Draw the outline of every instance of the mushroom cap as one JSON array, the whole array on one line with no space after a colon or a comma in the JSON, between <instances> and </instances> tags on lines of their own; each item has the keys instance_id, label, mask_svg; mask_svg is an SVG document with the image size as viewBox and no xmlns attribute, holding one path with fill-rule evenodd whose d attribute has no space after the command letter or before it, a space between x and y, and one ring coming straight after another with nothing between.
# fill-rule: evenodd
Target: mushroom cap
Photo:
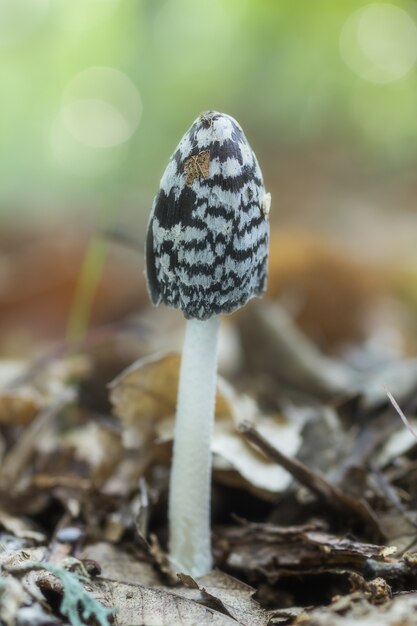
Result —
<instances>
[{"instance_id":1,"label":"mushroom cap","mask_svg":"<svg viewBox=\"0 0 417 626\"><path fill-rule=\"evenodd\" d=\"M146 272L149 295L154 306L162 302L172 307L181 309L186 318L207 319L214 315L232 312L246 303L250 298L261 295L266 290L269 229L268 218L270 195L265 193L262 176L257 160L240 126L233 118L225 114L210 111L200 115L183 137L171 158L160 182L160 189L154 201L148 229L146 248Z\"/></svg>"}]
</instances>

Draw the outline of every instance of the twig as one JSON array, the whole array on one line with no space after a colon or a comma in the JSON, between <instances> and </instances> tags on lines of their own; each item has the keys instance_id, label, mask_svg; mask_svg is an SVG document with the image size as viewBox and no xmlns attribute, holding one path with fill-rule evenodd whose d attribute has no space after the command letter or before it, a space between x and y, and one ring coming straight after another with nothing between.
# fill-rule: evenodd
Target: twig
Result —
<instances>
[{"instance_id":1,"label":"twig","mask_svg":"<svg viewBox=\"0 0 417 626\"><path fill-rule=\"evenodd\" d=\"M395 399L392 394L388 391L387 390L387 395L392 405L397 412L406 427L413 437L417 440L417 433L411 425L409 421L403 412Z\"/></svg>"},{"instance_id":2,"label":"twig","mask_svg":"<svg viewBox=\"0 0 417 626\"><path fill-rule=\"evenodd\" d=\"M245 438L263 451L266 455L285 469L301 484L305 486L319 498L325 502L334 509L352 514L363 522L372 529L382 541L385 537L384 533L375 514L366 501L362 499L357 499L344 493L337 487L328 482L319 472L310 469L297 459L291 458L286 455L273 446L248 422L244 421L239 426L239 428Z\"/></svg>"}]
</instances>

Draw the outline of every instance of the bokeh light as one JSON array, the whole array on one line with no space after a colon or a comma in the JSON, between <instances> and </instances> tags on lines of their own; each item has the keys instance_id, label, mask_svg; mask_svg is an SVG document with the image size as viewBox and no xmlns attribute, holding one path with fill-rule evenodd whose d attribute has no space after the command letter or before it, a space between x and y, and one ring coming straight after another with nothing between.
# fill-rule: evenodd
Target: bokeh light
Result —
<instances>
[{"instance_id":1,"label":"bokeh light","mask_svg":"<svg viewBox=\"0 0 417 626\"><path fill-rule=\"evenodd\" d=\"M83 71L74 78L65 91L64 101L61 113L64 124L77 141L93 148L109 148L123 143L129 140L138 126L142 110L142 106L139 93L132 81L124 74L116 69L105 67L94 67Z\"/></svg>"},{"instance_id":2,"label":"bokeh light","mask_svg":"<svg viewBox=\"0 0 417 626\"><path fill-rule=\"evenodd\" d=\"M324 158L337 148L358 164L363 153L370 167L414 166L417 155L417 125L413 109L416 101L417 19L416 4L402 0L372 2L365 0L305 0L293 1L213 0L134 0L0 0L0 157L2 164L0 199L4 212L13 212L16 206L30 210L35 198L38 208L56 212L73 210L81 196L101 207L113 193L117 205L128 207L140 195L144 207L150 206L163 168L178 139L199 112L212 108L230 113L241 122L265 166L270 168L272 182L281 188L287 183L275 175L286 168L291 151L315 152ZM2 46L6 39L15 45ZM288 212L294 214L291 200Z\"/></svg>"},{"instance_id":3,"label":"bokeh light","mask_svg":"<svg viewBox=\"0 0 417 626\"><path fill-rule=\"evenodd\" d=\"M362 78L375 83L388 83L400 80L412 70L417 60L417 26L410 14L398 6L388 3L377 2L368 4L354 12L346 21L343 27L340 38L340 50L343 59L353 72Z\"/></svg>"},{"instance_id":4,"label":"bokeh light","mask_svg":"<svg viewBox=\"0 0 417 626\"><path fill-rule=\"evenodd\" d=\"M142 112L142 103L138 89L126 74L114 68L108 67L91 67L82 71L72 79L64 90L61 107L51 129L52 150L54 157L61 167L84 177L100 176L118 169L126 154L126 143L131 139L139 124Z\"/></svg>"}]
</instances>

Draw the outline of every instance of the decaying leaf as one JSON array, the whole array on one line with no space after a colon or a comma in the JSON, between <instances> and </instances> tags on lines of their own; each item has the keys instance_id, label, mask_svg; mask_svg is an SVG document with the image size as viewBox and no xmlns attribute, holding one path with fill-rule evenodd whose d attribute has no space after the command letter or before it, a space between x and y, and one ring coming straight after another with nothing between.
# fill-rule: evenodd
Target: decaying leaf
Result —
<instances>
[{"instance_id":1,"label":"decaying leaf","mask_svg":"<svg viewBox=\"0 0 417 626\"><path fill-rule=\"evenodd\" d=\"M214 606L218 606L221 611L235 619L237 623L243 626L266 626L269 621L268 615L253 598L255 591L256 590L238 580L220 571L214 571L209 574L195 580L188 576L179 575L180 580L190 593L185 595L198 601L200 593L205 598L212 601ZM185 593L181 590L176 590L180 595Z\"/></svg>"},{"instance_id":2,"label":"decaying leaf","mask_svg":"<svg viewBox=\"0 0 417 626\"><path fill-rule=\"evenodd\" d=\"M369 581L365 580L365 578L355 572L350 575L350 582L352 587L352 591L360 591L369 602L375 605L379 605L384 604L390 600L392 596L392 590L384 578L380 577L375 578Z\"/></svg>"},{"instance_id":3,"label":"decaying leaf","mask_svg":"<svg viewBox=\"0 0 417 626\"><path fill-rule=\"evenodd\" d=\"M179 355L171 354L165 357L161 366L161 356L141 359L119 375L110 385L110 398L115 414L121 419L124 426L124 435L125 445L137 447L147 441L154 435L157 421L173 414L175 407L178 383Z\"/></svg>"},{"instance_id":4,"label":"decaying leaf","mask_svg":"<svg viewBox=\"0 0 417 626\"><path fill-rule=\"evenodd\" d=\"M106 606L117 607L113 623L117 626L192 626L210 624L210 626L236 626L237 623L235 619L196 601L185 598L177 594L174 589L150 588L137 583L124 583L106 579L95 586L95 594L98 600Z\"/></svg>"},{"instance_id":5,"label":"decaying leaf","mask_svg":"<svg viewBox=\"0 0 417 626\"><path fill-rule=\"evenodd\" d=\"M184 163L184 171L187 176L185 181L187 185L191 185L193 181L197 178L207 178L209 171L210 155L210 151L206 150L199 153L188 158Z\"/></svg>"},{"instance_id":6,"label":"decaying leaf","mask_svg":"<svg viewBox=\"0 0 417 626\"><path fill-rule=\"evenodd\" d=\"M187 577L179 577L183 585L173 588L163 587L163 581L151 564L142 558L136 559L117 548L104 542L86 547L82 558L93 559L99 563L101 568L101 578L113 586L111 592L120 598L121 589L125 589L128 603L124 600L115 617L117 624L141 624L140 621L129 622L125 621L135 603L147 614L151 608L148 604L151 599L155 606L155 615L162 615L165 607L172 602L178 603L184 613L181 618L184 624L193 623L188 621L191 617L195 619L198 614L200 621L211 614L204 614L203 607L197 608L203 604L225 616L233 618L243 626L266 626L268 620L266 613L252 597L255 590L247 585L221 572L216 571L195 581ZM212 619L221 619L214 612ZM182 604L181 598L190 602ZM150 625L160 623L149 621ZM170 623L166 616L166 624ZM144 593L143 604L141 597ZM151 594L151 587L155 593Z\"/></svg>"},{"instance_id":7,"label":"decaying leaf","mask_svg":"<svg viewBox=\"0 0 417 626\"><path fill-rule=\"evenodd\" d=\"M111 578L121 582L134 584L140 581L143 586L154 587L162 585L163 581L149 560L137 555L129 554L118 546L113 545L105 542L88 545L82 552L82 559L91 559L95 561L100 565L102 578Z\"/></svg>"}]
</instances>

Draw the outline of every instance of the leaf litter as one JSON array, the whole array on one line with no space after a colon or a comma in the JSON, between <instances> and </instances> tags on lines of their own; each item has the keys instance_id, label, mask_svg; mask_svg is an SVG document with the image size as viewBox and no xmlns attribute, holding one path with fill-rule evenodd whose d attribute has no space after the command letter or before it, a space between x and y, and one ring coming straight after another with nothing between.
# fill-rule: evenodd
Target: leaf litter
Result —
<instances>
[{"instance_id":1,"label":"leaf litter","mask_svg":"<svg viewBox=\"0 0 417 626\"><path fill-rule=\"evenodd\" d=\"M356 267L309 241L299 254L289 239L287 273L280 273L286 258L273 259L269 300L252 303L223 326L223 344L229 346L221 358L213 442L213 547L215 570L198 580L170 570L167 554L167 492L180 358L173 349L180 344L181 319L169 312L142 310L135 326L117 325L104 333L92 333L72 351L61 349L31 363L0 363L0 457L0 622L6 624L178 626L199 624L257 626L292 624L312 626L361 624L416 625L417 445L397 413L414 429L417 416L417 370L414 355L376 350L367 333L364 312L381 305L381 290L368 290L370 275L360 278ZM328 321L337 311L325 311L325 293L308 269L308 254L317 255L316 263L345 297L357 303L352 319L342 313L336 325ZM309 293L309 306L295 314L294 283ZM329 325L319 341L315 340L319 321ZM352 340L357 342L354 352L345 348Z\"/></svg>"}]
</instances>

